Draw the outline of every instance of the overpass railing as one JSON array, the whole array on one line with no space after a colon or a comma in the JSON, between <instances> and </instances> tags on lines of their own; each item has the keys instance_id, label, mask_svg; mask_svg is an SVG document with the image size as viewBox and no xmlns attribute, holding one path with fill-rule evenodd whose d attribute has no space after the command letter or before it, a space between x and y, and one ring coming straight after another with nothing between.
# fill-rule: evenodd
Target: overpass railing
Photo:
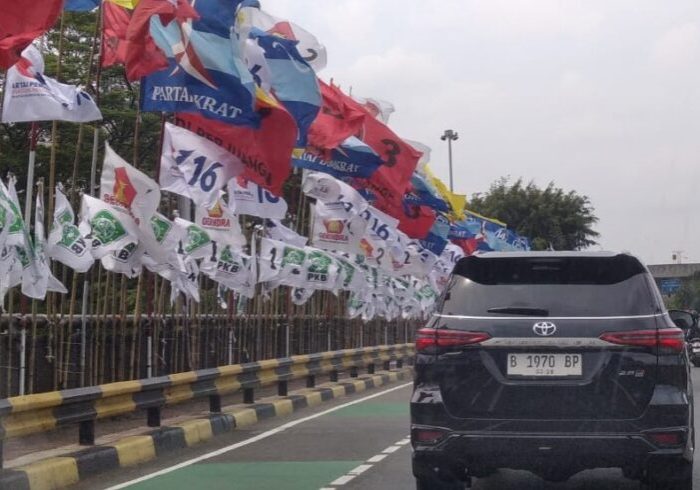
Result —
<instances>
[{"instance_id":1,"label":"overpass railing","mask_svg":"<svg viewBox=\"0 0 700 490\"><path fill-rule=\"evenodd\" d=\"M393 360L400 368L403 361L414 356L414 345L406 343L308 354L241 364L229 365L150 378L14 397L0 400L0 467L2 467L2 442L7 439L21 437L70 425L77 425L80 445L94 445L96 421L145 409L148 428L161 426L161 411L163 407L195 399L208 398L210 413L222 413L221 396L243 391L243 403L252 404L255 400L255 390L277 384L278 395L287 396L289 382L306 378L306 387L315 387L317 376L329 375L331 381L337 381L339 371L349 371L351 377L357 377L359 368L366 368L370 374L374 373L376 364L388 369Z\"/></svg>"}]
</instances>

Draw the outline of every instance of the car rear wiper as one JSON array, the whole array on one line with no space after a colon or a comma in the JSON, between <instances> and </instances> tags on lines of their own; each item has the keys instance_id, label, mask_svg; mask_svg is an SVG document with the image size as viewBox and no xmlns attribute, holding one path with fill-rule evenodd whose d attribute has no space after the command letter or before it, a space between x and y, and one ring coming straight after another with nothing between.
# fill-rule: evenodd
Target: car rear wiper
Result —
<instances>
[{"instance_id":1,"label":"car rear wiper","mask_svg":"<svg viewBox=\"0 0 700 490\"><path fill-rule=\"evenodd\" d=\"M496 307L490 308L486 311L492 313L500 313L517 315L532 316L549 316L549 310L541 308L514 306L508 307Z\"/></svg>"}]
</instances>

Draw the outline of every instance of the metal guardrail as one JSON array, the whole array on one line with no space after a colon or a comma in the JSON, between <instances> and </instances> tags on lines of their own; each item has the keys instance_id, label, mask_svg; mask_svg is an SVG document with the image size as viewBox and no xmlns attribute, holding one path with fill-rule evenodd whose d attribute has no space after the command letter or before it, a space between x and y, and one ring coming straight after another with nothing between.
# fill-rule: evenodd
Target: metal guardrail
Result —
<instances>
[{"instance_id":1,"label":"metal guardrail","mask_svg":"<svg viewBox=\"0 0 700 490\"><path fill-rule=\"evenodd\" d=\"M396 344L303 355L180 373L165 376L8 398L0 400L0 469L2 465L2 440L53 430L63 426L78 424L80 445L95 445L95 424L97 420L146 409L148 427L160 427L162 407L204 397L209 397L210 413L222 412L221 396L243 391L244 403L252 404L255 400L255 389L277 384L279 396L287 396L289 381L305 378L307 387L315 387L317 376L328 374L331 381L337 381L339 370L350 370L351 377L357 377L359 368L366 367L371 375L378 363L388 370L390 361L396 361L399 368L405 359L414 355L414 344Z\"/></svg>"}]
</instances>

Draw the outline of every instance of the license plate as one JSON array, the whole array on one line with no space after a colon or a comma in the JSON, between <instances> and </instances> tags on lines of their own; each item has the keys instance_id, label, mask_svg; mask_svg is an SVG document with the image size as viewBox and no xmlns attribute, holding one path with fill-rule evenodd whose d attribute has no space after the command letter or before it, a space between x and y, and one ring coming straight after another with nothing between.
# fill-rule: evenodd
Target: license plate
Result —
<instances>
[{"instance_id":1,"label":"license plate","mask_svg":"<svg viewBox=\"0 0 700 490\"><path fill-rule=\"evenodd\" d=\"M582 354L572 354L554 353L550 354L538 353L510 353L507 357L507 375L512 376L557 377L582 376Z\"/></svg>"}]
</instances>

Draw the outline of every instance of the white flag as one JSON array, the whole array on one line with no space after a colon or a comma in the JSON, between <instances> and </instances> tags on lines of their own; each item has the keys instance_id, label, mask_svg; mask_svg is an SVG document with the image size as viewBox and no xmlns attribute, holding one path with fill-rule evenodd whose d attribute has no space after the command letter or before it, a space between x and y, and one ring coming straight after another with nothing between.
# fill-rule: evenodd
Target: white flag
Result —
<instances>
[{"instance_id":1,"label":"white flag","mask_svg":"<svg viewBox=\"0 0 700 490\"><path fill-rule=\"evenodd\" d=\"M259 260L259 282L273 281L277 284L302 287L304 286L304 272L305 268L306 252L305 248L300 248L281 242L262 237L261 242L261 248Z\"/></svg>"},{"instance_id":2,"label":"white flag","mask_svg":"<svg viewBox=\"0 0 700 490\"><path fill-rule=\"evenodd\" d=\"M101 177L100 191L101 199L134 220L138 227L137 237L151 256L156 260L163 262L167 260L168 251L162 249L156 239L150 221L159 206L161 196L159 185L152 179L125 161L106 144L104 162Z\"/></svg>"},{"instance_id":3,"label":"white flag","mask_svg":"<svg viewBox=\"0 0 700 490\"><path fill-rule=\"evenodd\" d=\"M172 266L179 270L180 268L184 272L184 268L180 267L178 253L181 241L185 239L187 232L186 228L175 222L169 220L164 216L157 212L150 220L156 240L162 249L166 251L167 255L167 259L162 262L156 260L146 253L141 257L142 264L149 270L153 272L159 272L167 270Z\"/></svg>"},{"instance_id":4,"label":"white flag","mask_svg":"<svg viewBox=\"0 0 700 490\"><path fill-rule=\"evenodd\" d=\"M291 229L285 226L278 220L272 219L267 219L265 226L265 235L269 238L303 248L307 244L308 240L307 238L298 234Z\"/></svg>"},{"instance_id":5,"label":"white flag","mask_svg":"<svg viewBox=\"0 0 700 490\"><path fill-rule=\"evenodd\" d=\"M194 259L199 259L209 257L213 254L213 240L205 230L193 223L178 217L175 219L175 223L186 230L186 236L182 242L183 252L185 256Z\"/></svg>"},{"instance_id":6,"label":"white flag","mask_svg":"<svg viewBox=\"0 0 700 490\"><path fill-rule=\"evenodd\" d=\"M245 7L240 9L239 17L243 28L247 30L254 27L271 34L280 36L286 39L298 41L297 48L300 54L314 70L318 72L326 66L327 62L326 47L320 43L316 37L307 31L295 24L282 19L277 18L267 13L256 7Z\"/></svg>"},{"instance_id":7,"label":"white flag","mask_svg":"<svg viewBox=\"0 0 700 490\"><path fill-rule=\"evenodd\" d=\"M47 291L52 291L64 294L68 292L64 286L51 272L49 262L46 253L46 239L44 227L44 216L43 193L38 193L36 197L36 205L34 235L34 243L33 252L30 256L30 260L35 261L25 271L22 278L22 293L30 297L37 299L44 299Z\"/></svg>"},{"instance_id":8,"label":"white flag","mask_svg":"<svg viewBox=\"0 0 700 490\"><path fill-rule=\"evenodd\" d=\"M44 75L44 64L41 54L35 46L29 45L23 52L20 60L8 70L2 112L2 122L25 122L49 120L59 120L77 122L87 122L103 119L100 111L91 97L83 90L73 85L60 83L53 79Z\"/></svg>"},{"instance_id":9,"label":"white flag","mask_svg":"<svg viewBox=\"0 0 700 490\"><path fill-rule=\"evenodd\" d=\"M244 171L245 167L241 160L218 145L188 130L166 122L163 137L163 149L160 162L160 171L159 178L162 189L188 197L198 206L212 207L218 198L220 190L225 187L227 182Z\"/></svg>"},{"instance_id":10,"label":"white flag","mask_svg":"<svg viewBox=\"0 0 700 490\"><path fill-rule=\"evenodd\" d=\"M130 278L138 277L142 271L142 258L146 248L135 238L119 250L103 256L100 260L102 265L106 270L117 273L123 274Z\"/></svg>"},{"instance_id":11,"label":"white flag","mask_svg":"<svg viewBox=\"0 0 700 490\"><path fill-rule=\"evenodd\" d=\"M217 251L215 255L203 261L200 267L200 271L215 281L248 297L252 297L256 281L254 277L253 263L254 259L229 245L218 247L217 243Z\"/></svg>"},{"instance_id":12,"label":"white flag","mask_svg":"<svg viewBox=\"0 0 700 490\"><path fill-rule=\"evenodd\" d=\"M388 124L389 117L396 110L392 103L380 99L357 97L359 96L353 96L352 98L361 105L363 105L366 110L376 118L386 124Z\"/></svg>"},{"instance_id":13,"label":"white flag","mask_svg":"<svg viewBox=\"0 0 700 490\"><path fill-rule=\"evenodd\" d=\"M104 163L101 176L100 195L103 201L128 214L140 225L142 220L147 223L155 213L160 202L160 189L158 184L152 179L125 161L106 144Z\"/></svg>"},{"instance_id":14,"label":"white flag","mask_svg":"<svg viewBox=\"0 0 700 490\"><path fill-rule=\"evenodd\" d=\"M304 273L302 277L302 284L305 289L316 290L320 289L325 290L335 290L339 277L339 266L337 261L326 252L312 247L305 247L306 255L304 265Z\"/></svg>"},{"instance_id":15,"label":"white flag","mask_svg":"<svg viewBox=\"0 0 700 490\"><path fill-rule=\"evenodd\" d=\"M288 207L286 201L282 198L274 195L256 184L240 177L229 180L228 185L228 204L231 212L240 215L249 215L273 219L285 219Z\"/></svg>"},{"instance_id":16,"label":"white flag","mask_svg":"<svg viewBox=\"0 0 700 490\"><path fill-rule=\"evenodd\" d=\"M112 206L100 200L84 194L82 198L80 216L81 220L79 228L81 232L89 242L93 258L100 259L106 255L119 250L136 240L140 231L131 217Z\"/></svg>"},{"instance_id":17,"label":"white flag","mask_svg":"<svg viewBox=\"0 0 700 490\"><path fill-rule=\"evenodd\" d=\"M355 253L361 253L361 241L366 232L367 222L357 214L347 211L347 207L341 202L326 203L319 201L313 206L313 217L311 235L311 241L314 246L322 249Z\"/></svg>"},{"instance_id":18,"label":"white flag","mask_svg":"<svg viewBox=\"0 0 700 490\"><path fill-rule=\"evenodd\" d=\"M307 195L325 203L339 202L343 202L346 206L348 212L360 213L364 211L368 208L368 203L354 188L330 175L320 172L305 172L302 187L303 192Z\"/></svg>"},{"instance_id":19,"label":"white flag","mask_svg":"<svg viewBox=\"0 0 700 490\"><path fill-rule=\"evenodd\" d=\"M47 251L49 257L58 261L78 272L83 273L89 270L95 260L90 252L89 242L82 237L79 229L75 224L75 216L71 205L59 186L55 187L55 207L52 227L49 234Z\"/></svg>"},{"instance_id":20,"label":"white flag","mask_svg":"<svg viewBox=\"0 0 700 490\"><path fill-rule=\"evenodd\" d=\"M197 206L195 212L195 224L206 232L211 239L222 245L227 244L240 248L246 244L245 237L241 229L238 217L231 212L222 197L223 191L220 196L211 207Z\"/></svg>"}]
</instances>

